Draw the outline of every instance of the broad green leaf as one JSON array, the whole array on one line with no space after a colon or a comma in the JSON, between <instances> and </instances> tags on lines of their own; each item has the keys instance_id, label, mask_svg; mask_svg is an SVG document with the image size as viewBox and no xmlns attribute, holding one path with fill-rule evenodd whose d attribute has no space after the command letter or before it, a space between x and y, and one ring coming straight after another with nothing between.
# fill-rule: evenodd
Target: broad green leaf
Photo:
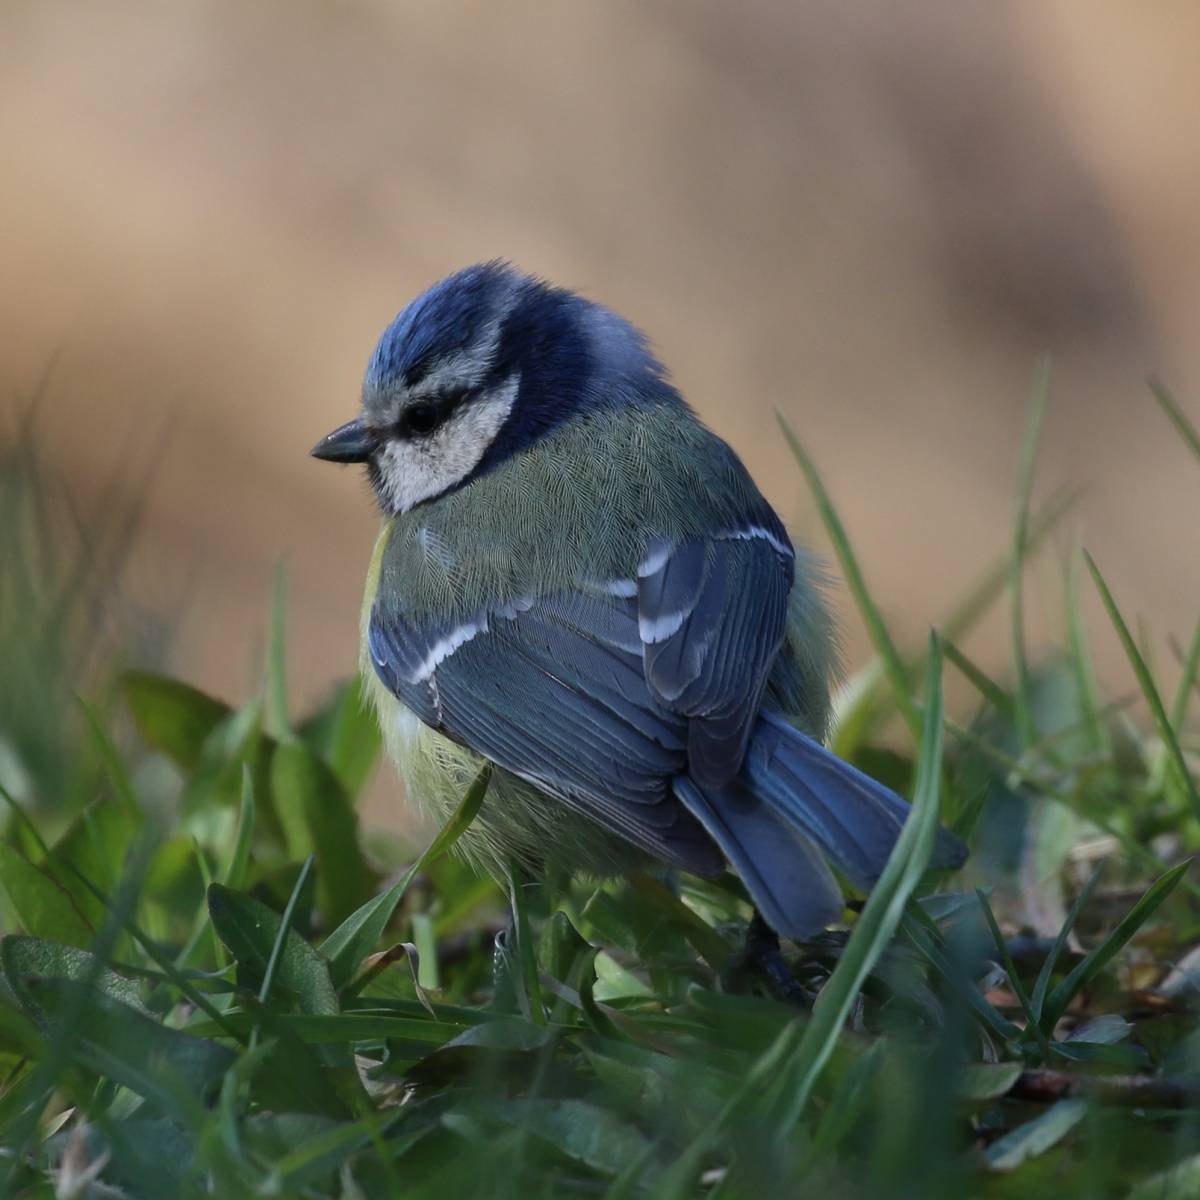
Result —
<instances>
[{"instance_id":1,"label":"broad green leaf","mask_svg":"<svg viewBox=\"0 0 1200 1200\"><path fill-rule=\"evenodd\" d=\"M1087 1101L1080 1099L1066 1099L1058 1102L1043 1114L1011 1131L990 1145L986 1152L987 1165L994 1171L1003 1172L1013 1171L1029 1160L1046 1152L1068 1135L1087 1114Z\"/></svg>"},{"instance_id":2,"label":"broad green leaf","mask_svg":"<svg viewBox=\"0 0 1200 1200\"><path fill-rule=\"evenodd\" d=\"M251 1002L248 1023L253 1035L261 1033L268 1050L250 1079L251 1093L259 1106L277 1111L300 1111L344 1119L367 1103L362 1084L354 1068L350 1048L337 1039L327 1043L308 1038L289 1025L282 1015ZM235 1027L244 1028L240 1017L234 1016Z\"/></svg>"},{"instance_id":3,"label":"broad green leaf","mask_svg":"<svg viewBox=\"0 0 1200 1200\"><path fill-rule=\"evenodd\" d=\"M35 866L9 845L0 842L0 885L23 931L30 935L79 947L86 947L91 943L95 932L69 891L61 885L45 866Z\"/></svg>"},{"instance_id":4,"label":"broad green leaf","mask_svg":"<svg viewBox=\"0 0 1200 1200\"><path fill-rule=\"evenodd\" d=\"M450 848L471 823L484 799L491 774L491 766L485 766L468 789L461 803L431 844L413 864L397 884L365 903L330 934L320 948L330 965L330 973L336 986L341 987L348 983L365 957L374 950L413 879L423 869Z\"/></svg>"},{"instance_id":5,"label":"broad green leaf","mask_svg":"<svg viewBox=\"0 0 1200 1200\"><path fill-rule=\"evenodd\" d=\"M373 891L374 873L364 859L359 843L358 818L343 787L331 770L300 740L281 743L276 749L272 764L272 789L276 810L283 819L284 812L301 816L307 833L306 844L316 856L318 906L328 926L337 925L362 905ZM288 848L294 855L305 846L293 845ZM291 827L291 821L284 820L285 828Z\"/></svg>"},{"instance_id":6,"label":"broad green leaf","mask_svg":"<svg viewBox=\"0 0 1200 1200\"><path fill-rule=\"evenodd\" d=\"M34 937L10 935L0 940L0 964L6 980L18 998L25 998L24 983L32 979L62 979L87 982L111 997L143 1013L148 1013L141 999L141 990L137 982L104 966L97 973L95 957L87 951Z\"/></svg>"},{"instance_id":7,"label":"broad green leaf","mask_svg":"<svg viewBox=\"0 0 1200 1200\"><path fill-rule=\"evenodd\" d=\"M104 992L69 979L29 978L22 983L43 1015L42 1020L54 1038L65 1035L58 1022L78 1001L78 989L86 989L85 1018L71 1031L73 1057L84 1066L156 1102L165 1112L178 1113L180 1085L199 1099L216 1088L236 1057L232 1051L216 1043L168 1028Z\"/></svg>"},{"instance_id":8,"label":"broad green leaf","mask_svg":"<svg viewBox=\"0 0 1200 1200\"><path fill-rule=\"evenodd\" d=\"M122 676L121 685L125 700L139 732L146 743L165 754L186 771L193 771L199 763L205 742L220 722L230 715L231 709L228 705L180 681L148 673L132 672Z\"/></svg>"},{"instance_id":9,"label":"broad green leaf","mask_svg":"<svg viewBox=\"0 0 1200 1200\"><path fill-rule=\"evenodd\" d=\"M280 916L252 897L214 882L208 893L209 911L218 936L257 987L266 973L281 922ZM302 1012L331 1014L338 1012L338 1001L325 960L292 928L288 933L279 959L275 988L285 990Z\"/></svg>"}]
</instances>

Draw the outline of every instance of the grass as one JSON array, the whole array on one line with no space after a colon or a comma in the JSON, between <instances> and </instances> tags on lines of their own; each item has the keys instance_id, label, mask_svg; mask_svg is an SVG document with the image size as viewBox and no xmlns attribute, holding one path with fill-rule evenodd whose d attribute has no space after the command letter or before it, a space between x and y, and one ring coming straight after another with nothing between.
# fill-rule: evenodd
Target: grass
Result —
<instances>
[{"instance_id":1,"label":"grass","mask_svg":"<svg viewBox=\"0 0 1200 1200\"><path fill-rule=\"evenodd\" d=\"M1172 693L1091 556L1076 550L1064 573L1063 651L1040 662L1025 647L1021 595L1026 566L1066 504L1032 507L1033 471L1049 376L1041 370L1020 459L1011 546L921 651L896 643L816 466L784 423L876 652L839 705L838 752L914 796L914 813L875 892L850 906L845 926L788 953L813 1008L785 1007L738 964L748 910L738 882L639 877L603 883L477 880L450 852L487 793L484 773L424 852L360 827L355 807L378 756L378 737L353 680L314 713L296 713L285 686L285 576L278 576L263 689L239 709L157 673L70 672L70 662L99 659L87 615L112 597L114 558L94 553L87 568L53 553L55 517L26 435L5 459L0 530L10 551L0 596L0 646L14 651L0 686L0 928L0 1195L16 1197L568 1197L737 1200L762 1195L1157 1198L1193 1195L1200 1182L1199 884L1188 868L1200 838L1195 729L1186 724L1200 666L1200 633L1176 648L1180 677ZM1137 703L1099 695L1081 608L1094 592L1137 680ZM993 603L1009 604L1013 682L988 677L962 648L974 624ZM971 841L974 857L953 879L925 870L939 817ZM976 709L967 720L942 715L943 661L972 686ZM1200 446L1185 408L1159 384L1153 392L1190 452ZM124 549L131 520L123 508L110 531L80 528L80 541ZM1021 927L1030 907L1060 915L1034 932Z\"/></svg>"}]
</instances>

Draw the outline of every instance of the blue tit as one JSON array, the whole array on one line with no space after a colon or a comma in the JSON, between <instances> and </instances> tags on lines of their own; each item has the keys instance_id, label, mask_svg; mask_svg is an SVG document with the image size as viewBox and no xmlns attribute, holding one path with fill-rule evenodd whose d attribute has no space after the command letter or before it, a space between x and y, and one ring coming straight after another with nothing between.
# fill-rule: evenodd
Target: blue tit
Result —
<instances>
[{"instance_id":1,"label":"blue tit","mask_svg":"<svg viewBox=\"0 0 1200 1200\"><path fill-rule=\"evenodd\" d=\"M362 617L362 655L386 741L412 800L444 819L487 759L496 767L482 809L459 845L475 865L502 877L509 863L607 878L655 862L713 878L732 865L767 923L784 936L807 938L840 917L844 899L834 870L860 890L876 882L909 810L903 799L824 749L834 638L817 565L796 546L732 449L697 419L636 327L600 305L495 262L462 269L413 300L383 333L365 371L361 414L323 439L311 453L327 462L364 464L384 519L369 571ZM966 852L943 830L935 852L938 866L957 865Z\"/></svg>"}]
</instances>

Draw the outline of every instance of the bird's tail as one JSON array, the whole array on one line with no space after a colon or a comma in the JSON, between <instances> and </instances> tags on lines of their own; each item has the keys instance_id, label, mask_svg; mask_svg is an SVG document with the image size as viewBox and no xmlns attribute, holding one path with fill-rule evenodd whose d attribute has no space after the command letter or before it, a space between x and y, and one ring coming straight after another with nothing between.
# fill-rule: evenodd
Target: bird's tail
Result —
<instances>
[{"instance_id":1,"label":"bird's tail","mask_svg":"<svg viewBox=\"0 0 1200 1200\"><path fill-rule=\"evenodd\" d=\"M905 801L775 715L763 713L755 729L738 779L720 788L703 787L686 775L677 778L673 787L680 801L701 823L742 878L764 918L779 933L796 938L808 938L838 918L844 905L841 890L826 859L855 887L867 892L879 878L910 809ZM967 851L959 838L940 828L930 866L949 869L963 863Z\"/></svg>"}]
</instances>

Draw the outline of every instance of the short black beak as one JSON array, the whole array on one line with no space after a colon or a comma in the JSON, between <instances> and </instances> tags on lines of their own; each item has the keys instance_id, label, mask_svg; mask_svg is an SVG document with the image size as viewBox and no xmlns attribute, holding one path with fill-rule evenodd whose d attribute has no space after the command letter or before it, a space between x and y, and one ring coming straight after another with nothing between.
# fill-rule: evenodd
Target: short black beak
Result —
<instances>
[{"instance_id":1,"label":"short black beak","mask_svg":"<svg viewBox=\"0 0 1200 1200\"><path fill-rule=\"evenodd\" d=\"M311 452L312 456L321 460L339 463L361 463L367 461L374 448L373 437L360 418L356 418L333 431L314 446Z\"/></svg>"}]
</instances>

